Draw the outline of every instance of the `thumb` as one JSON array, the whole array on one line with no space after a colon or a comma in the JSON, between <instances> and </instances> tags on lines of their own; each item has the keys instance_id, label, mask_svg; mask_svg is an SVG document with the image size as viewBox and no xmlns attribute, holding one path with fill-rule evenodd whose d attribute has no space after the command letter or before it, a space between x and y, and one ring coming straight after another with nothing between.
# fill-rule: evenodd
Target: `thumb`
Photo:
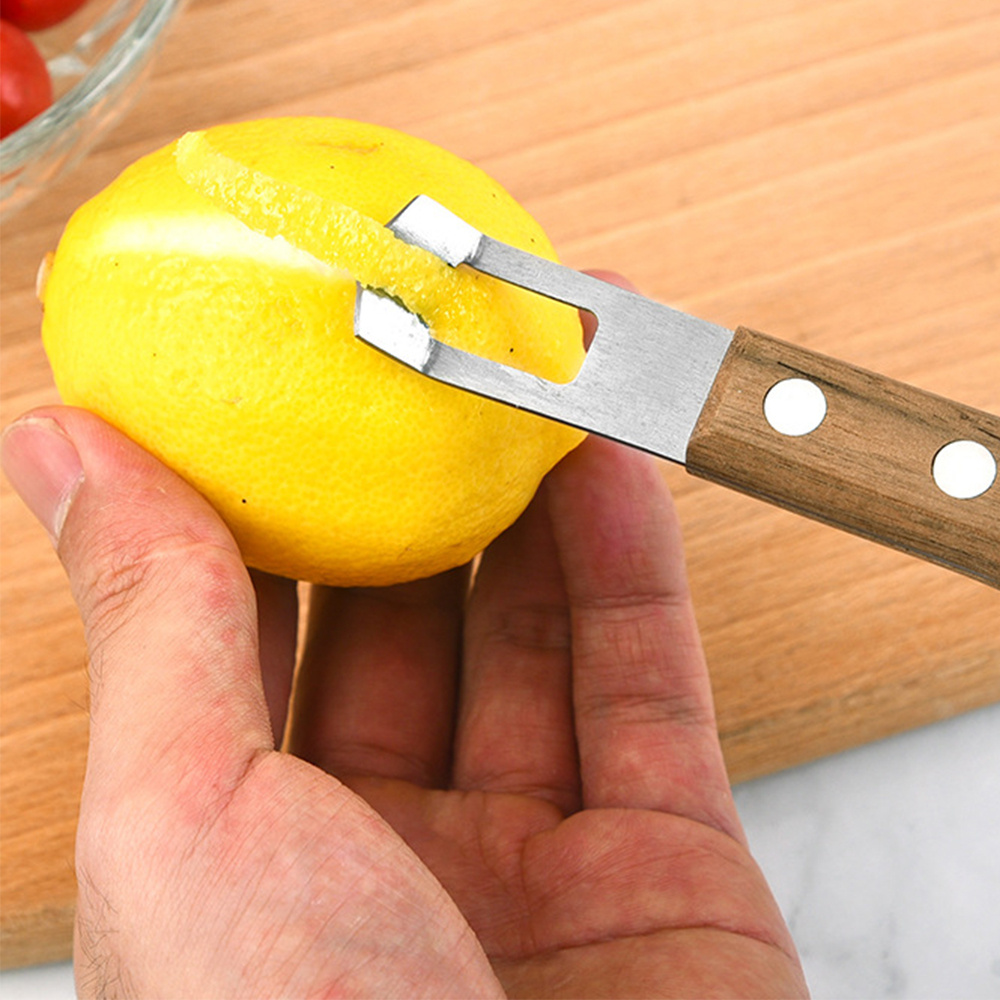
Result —
<instances>
[{"instance_id":1,"label":"thumb","mask_svg":"<svg viewBox=\"0 0 1000 1000\"><path fill-rule=\"evenodd\" d=\"M64 564L85 628L90 659L91 727L88 785L108 783L120 789L155 786L190 799L202 788L219 791L241 775L255 752L273 747L258 663L256 606L252 585L231 535L205 500L165 466L96 416L73 408L48 408L27 414L4 432L2 465L11 483L47 529Z\"/></svg>"}]
</instances>

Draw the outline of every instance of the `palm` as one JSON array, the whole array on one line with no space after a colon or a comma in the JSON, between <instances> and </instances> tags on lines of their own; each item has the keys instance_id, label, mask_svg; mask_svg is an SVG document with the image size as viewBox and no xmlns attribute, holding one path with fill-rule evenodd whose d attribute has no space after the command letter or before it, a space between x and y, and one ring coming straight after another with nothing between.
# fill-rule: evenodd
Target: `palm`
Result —
<instances>
[{"instance_id":1,"label":"palm","mask_svg":"<svg viewBox=\"0 0 1000 1000\"><path fill-rule=\"evenodd\" d=\"M126 842L156 843L155 853L175 876L164 882L162 870L150 870L150 883L117 877L115 907L143 925L151 981L125 982L126 990L170 981L180 995L492 996L487 959L508 997L657 996L792 996L805 991L793 949L765 884L745 849L729 835L690 819L643 809L586 809L565 818L556 806L533 795L431 790L400 779L355 778L350 789L291 756L264 754L225 803L225 819L159 831L148 841L133 821ZM94 963L81 978L81 993L115 996L116 969ZM84 893L81 928L107 935L107 913L95 910L93 893ZM204 900L181 922L174 918L183 900ZM100 956L105 942L84 939L84 951Z\"/></svg>"},{"instance_id":2,"label":"palm","mask_svg":"<svg viewBox=\"0 0 1000 1000\"><path fill-rule=\"evenodd\" d=\"M400 782L368 779L356 783L357 790L383 813L437 876L475 931L508 995L534 997L579 996L787 996L803 991L801 974L781 918L752 859L739 843L711 827L677 816L643 810L613 809L586 810L564 819L555 807L537 798L507 794L431 792Z\"/></svg>"}]
</instances>

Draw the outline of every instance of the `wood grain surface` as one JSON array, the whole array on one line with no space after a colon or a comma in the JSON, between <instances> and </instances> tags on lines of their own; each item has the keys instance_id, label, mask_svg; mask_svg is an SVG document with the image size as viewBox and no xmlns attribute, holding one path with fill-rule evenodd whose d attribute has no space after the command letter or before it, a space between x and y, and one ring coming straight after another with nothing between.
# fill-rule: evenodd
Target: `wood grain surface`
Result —
<instances>
[{"instance_id":1,"label":"wood grain surface","mask_svg":"<svg viewBox=\"0 0 1000 1000\"><path fill-rule=\"evenodd\" d=\"M75 171L2 228L2 421L56 398L38 335L40 312L33 293L34 272L73 209L135 158L189 130L225 120L287 114L339 115L394 126L440 143L493 173L540 219L569 265L623 271L648 295L727 326L743 324L997 414L1000 406L1000 0L459 0L192 0L169 36L151 79L130 113ZM1000 594L981 584L665 467L684 524L691 578L716 693L719 725L732 777L739 781L1000 700ZM86 750L85 645L63 576L44 534L4 483L2 497L2 961L7 966L64 957L71 944L73 834Z\"/></svg>"}]
</instances>

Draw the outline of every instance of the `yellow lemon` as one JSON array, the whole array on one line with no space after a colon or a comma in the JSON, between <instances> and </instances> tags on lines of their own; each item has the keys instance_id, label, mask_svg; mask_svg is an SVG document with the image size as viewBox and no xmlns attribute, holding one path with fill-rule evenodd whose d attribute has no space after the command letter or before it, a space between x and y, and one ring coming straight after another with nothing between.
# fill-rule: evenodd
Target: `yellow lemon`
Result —
<instances>
[{"instance_id":1,"label":"yellow lemon","mask_svg":"<svg viewBox=\"0 0 1000 1000\"><path fill-rule=\"evenodd\" d=\"M283 576L336 585L383 585L426 576L466 562L514 520L527 504L545 472L582 439L578 432L433 382L383 356L352 336L356 282L387 290L423 316L441 340L556 381L570 380L582 361L581 329L576 311L464 268L452 269L432 255L395 239L384 224L414 196L427 193L482 230L534 253L555 258L541 227L494 181L466 161L424 141L385 128L342 120L301 118L224 125L191 135L136 162L70 218L45 281L43 337L59 391L66 402L96 411L194 484L227 521L248 564Z\"/></svg>"}]
</instances>

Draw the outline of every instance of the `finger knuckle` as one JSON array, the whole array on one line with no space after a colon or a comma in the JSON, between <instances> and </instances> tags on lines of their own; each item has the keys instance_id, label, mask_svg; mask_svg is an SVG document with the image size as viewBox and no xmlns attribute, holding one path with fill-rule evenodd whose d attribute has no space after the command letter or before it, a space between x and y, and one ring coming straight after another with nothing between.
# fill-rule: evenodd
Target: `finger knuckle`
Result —
<instances>
[{"instance_id":1,"label":"finger knuckle","mask_svg":"<svg viewBox=\"0 0 1000 1000\"><path fill-rule=\"evenodd\" d=\"M508 607L497 618L487 638L487 642L532 651L557 651L569 648L571 639L570 619L568 609L561 605L532 604Z\"/></svg>"},{"instance_id":2,"label":"finger knuckle","mask_svg":"<svg viewBox=\"0 0 1000 1000\"><path fill-rule=\"evenodd\" d=\"M104 661L124 644L147 641L143 634L131 632L141 623L144 609L154 606L183 607L184 618L194 626L201 616L216 621L234 605L235 570L243 563L220 549L218 543L185 527L155 534L119 523L112 532L106 530L88 540L82 549L86 554L71 573L74 595L83 619L88 645L91 682L90 700L93 712L101 693Z\"/></svg>"},{"instance_id":3,"label":"finger knuckle","mask_svg":"<svg viewBox=\"0 0 1000 1000\"><path fill-rule=\"evenodd\" d=\"M105 635L115 633L127 618L130 599L146 582L150 573L155 549L151 542L140 537L124 538L117 535L112 538L103 539L95 547L79 588L78 599L91 626L97 628Z\"/></svg>"},{"instance_id":4,"label":"finger knuckle","mask_svg":"<svg viewBox=\"0 0 1000 1000\"><path fill-rule=\"evenodd\" d=\"M152 533L144 526L131 530L126 525L117 525L115 530L92 539L86 550L88 555L76 580L76 597L89 629L107 638L131 620L136 599L141 595L178 586L182 581L190 587L203 583L228 592L232 582L228 559L220 558L219 545L185 527Z\"/></svg>"}]
</instances>

